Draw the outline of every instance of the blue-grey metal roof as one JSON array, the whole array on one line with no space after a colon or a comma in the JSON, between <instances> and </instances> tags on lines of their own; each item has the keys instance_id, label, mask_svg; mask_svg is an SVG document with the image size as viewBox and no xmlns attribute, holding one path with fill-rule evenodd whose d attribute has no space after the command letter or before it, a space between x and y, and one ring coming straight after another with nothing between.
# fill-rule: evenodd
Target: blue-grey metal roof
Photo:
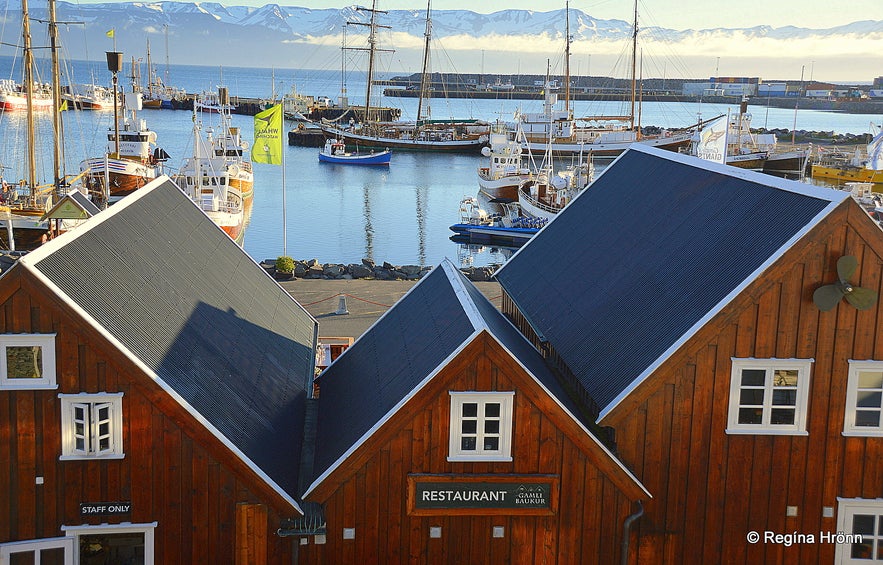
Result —
<instances>
[{"instance_id":1,"label":"blue-grey metal roof","mask_svg":"<svg viewBox=\"0 0 883 565\"><path fill-rule=\"evenodd\" d=\"M728 167L673 153L634 146L612 164L562 212L518 252L494 275L540 337L551 344L600 408L602 416L688 335L830 210L849 195L835 191Z\"/></svg>"},{"instance_id":2,"label":"blue-grey metal roof","mask_svg":"<svg viewBox=\"0 0 883 565\"><path fill-rule=\"evenodd\" d=\"M317 322L166 177L137 191L83 224L24 257L21 261L44 277L125 349L200 418L212 425L225 439L295 500L296 495L305 399L312 385Z\"/></svg>"},{"instance_id":3,"label":"blue-grey metal roof","mask_svg":"<svg viewBox=\"0 0 883 565\"><path fill-rule=\"evenodd\" d=\"M322 477L343 460L344 456L375 430L481 331L486 329L563 406L587 428L591 420L586 420L574 401L569 398L539 353L463 274L448 260L429 273L335 361L320 377L318 437L314 477Z\"/></svg>"}]
</instances>

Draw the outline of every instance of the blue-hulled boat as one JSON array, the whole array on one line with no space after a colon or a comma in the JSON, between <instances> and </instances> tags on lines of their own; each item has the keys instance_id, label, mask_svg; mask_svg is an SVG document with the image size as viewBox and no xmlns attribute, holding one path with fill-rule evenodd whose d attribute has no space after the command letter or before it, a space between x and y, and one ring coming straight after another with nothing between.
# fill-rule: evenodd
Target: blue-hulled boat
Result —
<instances>
[{"instance_id":1,"label":"blue-hulled boat","mask_svg":"<svg viewBox=\"0 0 883 565\"><path fill-rule=\"evenodd\" d=\"M548 221L544 218L527 217L521 214L517 203L513 202L491 201L502 206L504 210L504 214L490 214L481 207L477 199L473 197L467 197L462 200L460 206L461 222L450 226L451 230L458 236L466 238L473 242L510 242L516 245L521 245L539 231Z\"/></svg>"},{"instance_id":2,"label":"blue-hulled boat","mask_svg":"<svg viewBox=\"0 0 883 565\"><path fill-rule=\"evenodd\" d=\"M320 162L343 164L374 165L389 166L391 158L391 151L387 149L379 152L363 153L352 153L346 151L345 143L341 140L337 139L328 139L318 155Z\"/></svg>"}]
</instances>

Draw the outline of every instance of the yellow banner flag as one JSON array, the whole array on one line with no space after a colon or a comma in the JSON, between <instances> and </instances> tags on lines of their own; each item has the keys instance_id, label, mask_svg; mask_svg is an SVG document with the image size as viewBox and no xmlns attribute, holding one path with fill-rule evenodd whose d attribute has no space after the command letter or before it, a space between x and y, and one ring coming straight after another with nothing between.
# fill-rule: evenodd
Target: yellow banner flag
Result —
<instances>
[{"instance_id":1,"label":"yellow banner flag","mask_svg":"<svg viewBox=\"0 0 883 565\"><path fill-rule=\"evenodd\" d=\"M112 29L106 32L106 36L109 38L114 38L115 36L115 29Z\"/></svg>"},{"instance_id":2,"label":"yellow banner flag","mask_svg":"<svg viewBox=\"0 0 883 565\"><path fill-rule=\"evenodd\" d=\"M276 105L254 116L254 143L252 149L252 161L256 163L262 163L276 165L281 165L283 145L282 141L283 121L283 112L282 105Z\"/></svg>"}]
</instances>

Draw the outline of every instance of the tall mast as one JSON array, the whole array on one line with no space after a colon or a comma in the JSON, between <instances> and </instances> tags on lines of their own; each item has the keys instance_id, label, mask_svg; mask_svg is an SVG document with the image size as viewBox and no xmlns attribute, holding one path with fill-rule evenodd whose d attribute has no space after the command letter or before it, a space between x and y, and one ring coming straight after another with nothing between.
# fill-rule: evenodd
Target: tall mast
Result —
<instances>
[{"instance_id":1,"label":"tall mast","mask_svg":"<svg viewBox=\"0 0 883 565\"><path fill-rule=\"evenodd\" d=\"M634 22L632 42L631 80L631 94L630 123L630 129L634 131L635 121L636 85L637 44L638 26L638 0L635 0L634 7Z\"/></svg>"},{"instance_id":2,"label":"tall mast","mask_svg":"<svg viewBox=\"0 0 883 565\"><path fill-rule=\"evenodd\" d=\"M373 0L371 9L361 8L356 8L359 10L368 10L371 14L370 23L354 22L347 22L347 24L369 26L368 48L352 48L346 47L343 49L348 49L364 51L369 51L369 60L366 92L364 121L370 121L370 106L374 67L375 53L381 51L387 52L391 50L379 49L376 46L376 28L389 28L389 26L381 26L376 23L376 14L386 14L387 12L376 9L376 0Z\"/></svg>"},{"instance_id":3,"label":"tall mast","mask_svg":"<svg viewBox=\"0 0 883 565\"><path fill-rule=\"evenodd\" d=\"M24 83L27 108L26 117L28 141L27 145L28 173L28 183L31 201L34 199L36 182L36 166L35 143L34 137L35 133L33 98L33 77L34 71L29 22L30 19L27 0L22 0L22 23L23 43Z\"/></svg>"},{"instance_id":4,"label":"tall mast","mask_svg":"<svg viewBox=\"0 0 883 565\"><path fill-rule=\"evenodd\" d=\"M570 44L571 40L569 20L569 0L566 1L566 37L565 60L565 110L569 112L570 108Z\"/></svg>"},{"instance_id":5,"label":"tall mast","mask_svg":"<svg viewBox=\"0 0 883 565\"><path fill-rule=\"evenodd\" d=\"M424 45L424 53L422 67L420 88L418 101L417 120L417 128L419 128L422 115L423 100L427 93L427 72L429 65L430 42L431 36L431 0L427 1L426 20L424 36L425 40Z\"/></svg>"},{"instance_id":6,"label":"tall mast","mask_svg":"<svg viewBox=\"0 0 883 565\"><path fill-rule=\"evenodd\" d=\"M58 36L56 13L56 0L48 0L49 14L49 21L48 25L51 57L51 80L53 107L53 157L54 187L56 197L60 196L63 180L63 174L61 169L62 157L62 145L61 141L62 131L61 108L60 77L57 40Z\"/></svg>"}]
</instances>

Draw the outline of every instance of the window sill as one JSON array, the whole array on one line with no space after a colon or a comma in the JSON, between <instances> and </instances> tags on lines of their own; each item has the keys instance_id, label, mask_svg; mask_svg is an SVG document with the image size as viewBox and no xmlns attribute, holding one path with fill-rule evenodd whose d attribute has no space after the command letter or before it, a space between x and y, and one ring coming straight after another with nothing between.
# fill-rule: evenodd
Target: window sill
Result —
<instances>
[{"instance_id":1,"label":"window sill","mask_svg":"<svg viewBox=\"0 0 883 565\"><path fill-rule=\"evenodd\" d=\"M108 455L93 456L87 455L61 455L59 458L60 461L84 461L107 460L120 460L125 458L125 454L110 454Z\"/></svg>"},{"instance_id":2,"label":"window sill","mask_svg":"<svg viewBox=\"0 0 883 565\"><path fill-rule=\"evenodd\" d=\"M883 437L883 430L879 429L870 429L866 430L847 430L842 432L842 436L847 437Z\"/></svg>"},{"instance_id":3,"label":"window sill","mask_svg":"<svg viewBox=\"0 0 883 565\"><path fill-rule=\"evenodd\" d=\"M25 390L58 390L58 384L37 384L33 383L25 384L16 384L4 383L0 385L0 390L18 391Z\"/></svg>"},{"instance_id":4,"label":"window sill","mask_svg":"<svg viewBox=\"0 0 883 565\"><path fill-rule=\"evenodd\" d=\"M510 456L450 456L446 458L448 462L512 462L514 459Z\"/></svg>"},{"instance_id":5,"label":"window sill","mask_svg":"<svg viewBox=\"0 0 883 565\"><path fill-rule=\"evenodd\" d=\"M755 429L733 428L729 428L724 431L728 435L769 435L792 436L808 436L810 432L803 430L777 430L765 428Z\"/></svg>"}]
</instances>

